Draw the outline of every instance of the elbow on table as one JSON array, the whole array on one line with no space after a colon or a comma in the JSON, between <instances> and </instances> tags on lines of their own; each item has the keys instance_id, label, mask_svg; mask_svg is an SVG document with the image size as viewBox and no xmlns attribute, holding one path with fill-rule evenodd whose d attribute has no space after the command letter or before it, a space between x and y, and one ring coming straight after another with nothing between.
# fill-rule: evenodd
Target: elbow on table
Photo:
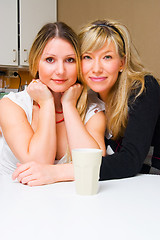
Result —
<instances>
[{"instance_id":1,"label":"elbow on table","mask_svg":"<svg viewBox=\"0 0 160 240\"><path fill-rule=\"evenodd\" d=\"M142 164L140 164L140 161L133 160L131 161L124 159L118 159L118 156L116 159L117 154L114 154L109 156L103 157L100 171L100 180L104 180L119 179L131 177L137 176L136 175L141 172L140 171L142 167ZM114 155L114 159L113 156L113 155Z\"/></svg>"}]
</instances>

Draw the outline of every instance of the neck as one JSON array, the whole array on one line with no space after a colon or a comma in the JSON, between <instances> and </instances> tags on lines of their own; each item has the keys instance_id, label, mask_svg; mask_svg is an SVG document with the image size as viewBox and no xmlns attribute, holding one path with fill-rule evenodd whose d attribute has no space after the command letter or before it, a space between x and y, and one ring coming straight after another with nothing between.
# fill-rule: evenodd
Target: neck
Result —
<instances>
[{"instance_id":1,"label":"neck","mask_svg":"<svg viewBox=\"0 0 160 240\"><path fill-rule=\"evenodd\" d=\"M106 102L108 94L105 92L99 92L101 93L97 93L99 94L99 98L104 102Z\"/></svg>"},{"instance_id":2,"label":"neck","mask_svg":"<svg viewBox=\"0 0 160 240\"><path fill-rule=\"evenodd\" d=\"M62 93L53 92L54 99L55 105L55 106L56 111L60 111L58 112L62 111L62 106L61 101Z\"/></svg>"}]
</instances>

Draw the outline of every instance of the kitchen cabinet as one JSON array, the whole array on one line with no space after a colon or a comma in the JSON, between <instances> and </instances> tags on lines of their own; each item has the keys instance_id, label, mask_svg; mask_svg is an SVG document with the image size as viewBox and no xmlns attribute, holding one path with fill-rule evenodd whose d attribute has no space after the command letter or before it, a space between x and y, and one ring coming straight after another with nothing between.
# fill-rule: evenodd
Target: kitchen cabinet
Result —
<instances>
[{"instance_id":1,"label":"kitchen cabinet","mask_svg":"<svg viewBox=\"0 0 160 240\"><path fill-rule=\"evenodd\" d=\"M15 67L24 66L28 66L28 57L31 46L34 39L37 33L43 25L49 22L53 22L57 20L57 0L0 0L0 7L1 11L0 18L1 33L0 40L0 66L11 66Z\"/></svg>"},{"instance_id":2,"label":"kitchen cabinet","mask_svg":"<svg viewBox=\"0 0 160 240\"><path fill-rule=\"evenodd\" d=\"M1 14L0 15L0 27L1 31L0 40L0 65L18 65L18 19L17 14L18 16L17 0L1 0L0 3Z\"/></svg>"}]
</instances>

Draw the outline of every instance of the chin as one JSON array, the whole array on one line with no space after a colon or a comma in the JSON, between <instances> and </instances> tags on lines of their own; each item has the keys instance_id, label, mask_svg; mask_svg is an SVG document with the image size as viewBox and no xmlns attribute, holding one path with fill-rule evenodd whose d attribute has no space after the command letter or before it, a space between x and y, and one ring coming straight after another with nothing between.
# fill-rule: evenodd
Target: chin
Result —
<instances>
[{"instance_id":1,"label":"chin","mask_svg":"<svg viewBox=\"0 0 160 240\"><path fill-rule=\"evenodd\" d=\"M55 87L53 88L49 88L51 91L59 93L57 92L64 92L69 88L63 87Z\"/></svg>"}]
</instances>

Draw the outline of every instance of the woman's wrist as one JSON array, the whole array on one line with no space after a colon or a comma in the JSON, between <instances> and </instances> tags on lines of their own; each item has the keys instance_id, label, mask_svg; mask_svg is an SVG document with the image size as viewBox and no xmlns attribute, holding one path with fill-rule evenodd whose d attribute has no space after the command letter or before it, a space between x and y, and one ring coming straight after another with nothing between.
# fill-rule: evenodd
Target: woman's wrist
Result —
<instances>
[{"instance_id":1,"label":"woman's wrist","mask_svg":"<svg viewBox=\"0 0 160 240\"><path fill-rule=\"evenodd\" d=\"M40 108L53 108L54 104L54 102L53 98L49 98L49 99L42 101L38 102L39 109Z\"/></svg>"},{"instance_id":2,"label":"woman's wrist","mask_svg":"<svg viewBox=\"0 0 160 240\"><path fill-rule=\"evenodd\" d=\"M71 163L67 163L65 164L59 164L53 165L53 170L54 168L53 172L54 182L59 182L70 181L74 181L74 173L73 164Z\"/></svg>"},{"instance_id":3,"label":"woman's wrist","mask_svg":"<svg viewBox=\"0 0 160 240\"><path fill-rule=\"evenodd\" d=\"M63 108L63 112L67 111L68 112L73 110L76 109L76 104L75 104L72 102L67 102L62 104Z\"/></svg>"}]
</instances>

